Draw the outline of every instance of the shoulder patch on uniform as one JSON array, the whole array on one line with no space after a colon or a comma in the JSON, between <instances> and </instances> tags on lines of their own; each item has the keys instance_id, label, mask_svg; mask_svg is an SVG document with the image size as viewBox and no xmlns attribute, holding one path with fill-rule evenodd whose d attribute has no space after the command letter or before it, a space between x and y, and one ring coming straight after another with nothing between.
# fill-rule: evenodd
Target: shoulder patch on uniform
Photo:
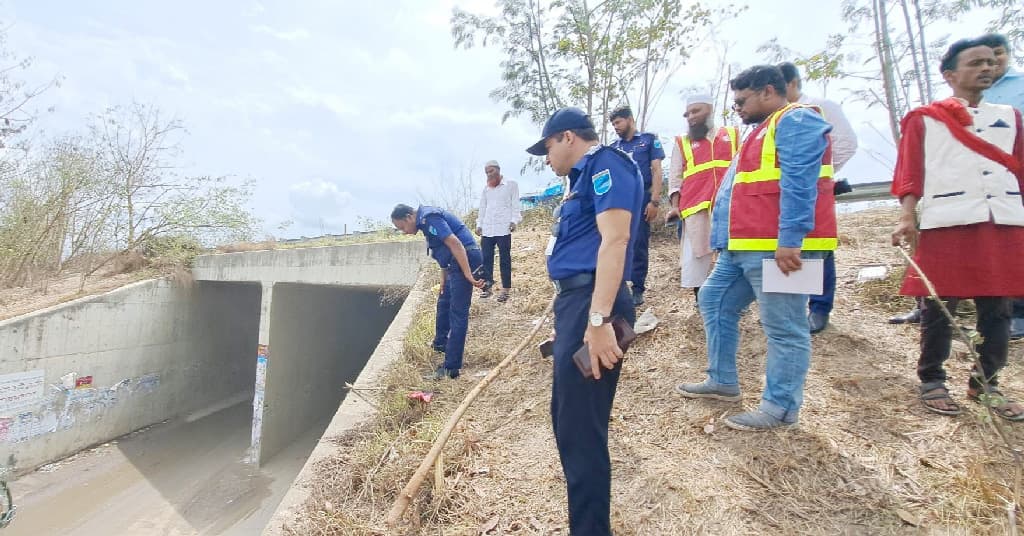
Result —
<instances>
[{"instance_id":1,"label":"shoulder patch on uniform","mask_svg":"<svg viewBox=\"0 0 1024 536\"><path fill-rule=\"evenodd\" d=\"M431 225L428 230L429 230L430 234L437 236L437 231L435 227Z\"/></svg>"},{"instance_id":2,"label":"shoulder patch on uniform","mask_svg":"<svg viewBox=\"0 0 1024 536\"><path fill-rule=\"evenodd\" d=\"M660 140L661 139L655 138L653 142L653 147L657 149L661 149L662 148L662 144Z\"/></svg>"},{"instance_id":3,"label":"shoulder patch on uniform","mask_svg":"<svg viewBox=\"0 0 1024 536\"><path fill-rule=\"evenodd\" d=\"M592 175L592 180L593 188L596 195L602 195L610 191L612 184L612 179L609 168Z\"/></svg>"}]
</instances>

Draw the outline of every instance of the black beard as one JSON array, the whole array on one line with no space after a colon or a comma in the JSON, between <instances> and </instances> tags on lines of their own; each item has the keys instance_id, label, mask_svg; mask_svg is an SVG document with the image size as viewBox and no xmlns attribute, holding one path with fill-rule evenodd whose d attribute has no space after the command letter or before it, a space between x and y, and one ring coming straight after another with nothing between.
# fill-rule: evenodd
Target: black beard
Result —
<instances>
[{"instance_id":1,"label":"black beard","mask_svg":"<svg viewBox=\"0 0 1024 536\"><path fill-rule=\"evenodd\" d=\"M689 126L689 139L705 139L709 133L709 127L705 124L700 124L698 125L693 125Z\"/></svg>"}]
</instances>

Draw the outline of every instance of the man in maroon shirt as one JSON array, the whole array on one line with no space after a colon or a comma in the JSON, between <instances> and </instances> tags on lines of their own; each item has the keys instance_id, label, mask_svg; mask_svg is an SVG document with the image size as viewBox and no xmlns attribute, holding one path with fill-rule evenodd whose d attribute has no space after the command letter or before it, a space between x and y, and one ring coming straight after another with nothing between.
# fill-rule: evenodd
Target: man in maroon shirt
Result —
<instances>
[{"instance_id":1,"label":"man in maroon shirt","mask_svg":"<svg viewBox=\"0 0 1024 536\"><path fill-rule=\"evenodd\" d=\"M923 274L934 284L939 295L952 307L958 299L973 298L977 307L977 328L984 340L977 347L983 369L973 371L968 383L967 397L977 400L986 382L999 398L995 408L998 415L1009 420L1024 420L1024 406L999 395L995 376L1007 362L1010 322L1009 297L1024 295L1024 205L1021 200L1021 188L1024 182L1024 142L1020 113L1009 106L982 102L982 93L994 80L995 58L991 48L976 40L962 40L952 44L942 59L941 72L954 93L954 97L912 110L904 119L892 191L900 200L902 209L898 225L892 236L893 245L908 243ZM942 364L950 352L952 329L936 301L927 299L921 316L921 352L917 372L921 382L920 396L925 408L936 413L954 416L962 411L945 386L946 374ZM919 273L909 267L900 293L911 296L929 296ZM952 259L949 252L961 252Z\"/></svg>"}]
</instances>

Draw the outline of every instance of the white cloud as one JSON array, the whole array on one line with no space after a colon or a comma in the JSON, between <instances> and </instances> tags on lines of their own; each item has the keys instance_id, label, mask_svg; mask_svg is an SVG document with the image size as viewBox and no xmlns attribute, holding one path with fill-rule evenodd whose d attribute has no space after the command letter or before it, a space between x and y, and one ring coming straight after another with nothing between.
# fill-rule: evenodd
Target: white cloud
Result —
<instances>
[{"instance_id":1,"label":"white cloud","mask_svg":"<svg viewBox=\"0 0 1024 536\"><path fill-rule=\"evenodd\" d=\"M289 199L292 209L292 219L307 229L311 229L315 232L338 233L343 232L345 222L352 218L347 218L344 209L351 204L353 197L349 192L341 190L337 184L320 179L314 179L305 181L292 185L289 190Z\"/></svg>"},{"instance_id":2,"label":"white cloud","mask_svg":"<svg viewBox=\"0 0 1024 536\"><path fill-rule=\"evenodd\" d=\"M357 108L352 104L352 100L342 95L320 91L306 86L292 87L287 89L287 93L295 100L303 104L314 106L322 106L328 109L337 115L342 117L349 116L354 116L358 114Z\"/></svg>"},{"instance_id":3,"label":"white cloud","mask_svg":"<svg viewBox=\"0 0 1024 536\"><path fill-rule=\"evenodd\" d=\"M253 32L269 35L280 40L289 42L303 40L310 38L310 32L303 28L299 28L291 30L281 30L270 27L266 25L258 25L250 27Z\"/></svg>"}]
</instances>

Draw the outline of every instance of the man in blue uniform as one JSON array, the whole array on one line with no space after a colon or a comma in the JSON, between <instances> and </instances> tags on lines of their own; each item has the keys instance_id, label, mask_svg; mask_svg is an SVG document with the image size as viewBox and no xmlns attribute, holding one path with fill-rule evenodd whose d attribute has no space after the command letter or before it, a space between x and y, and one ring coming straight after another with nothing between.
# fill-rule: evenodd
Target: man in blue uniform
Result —
<instances>
[{"instance_id":1,"label":"man in blue uniform","mask_svg":"<svg viewBox=\"0 0 1024 536\"><path fill-rule=\"evenodd\" d=\"M450 378L454 379L458 377L463 364L463 356L473 287L482 288L485 282L475 277L482 265L482 253L470 231L458 217L442 209L428 206L421 206L416 209L401 203L394 208L391 217L394 226L405 234L411 235L421 230L426 239L429 254L444 270L436 312L434 350L445 354L444 362L436 369L434 379Z\"/></svg>"},{"instance_id":2,"label":"man in blue uniform","mask_svg":"<svg viewBox=\"0 0 1024 536\"><path fill-rule=\"evenodd\" d=\"M608 424L623 357L610 322L617 315L633 324L636 315L625 281L642 216L643 186L636 164L621 151L600 145L592 121L578 108L563 108L554 113L544 126L541 141L526 150L532 155L545 156L556 175L569 177L569 191L558 209L547 249L549 274L558 292L554 306L555 333L551 413L555 437L567 485L570 531L572 535L610 536L610 501L611 469L608 448ZM589 348L591 377L584 376L572 357L585 343Z\"/></svg>"},{"instance_id":3,"label":"man in blue uniform","mask_svg":"<svg viewBox=\"0 0 1024 536\"><path fill-rule=\"evenodd\" d=\"M610 113L609 119L620 139L614 141L609 145L631 156L639 168L642 176L644 190L643 211L637 232L630 276L634 305L638 306L644 303L645 284L648 271L648 258L650 225L658 216L663 178L662 171L662 161L665 155L661 142L655 134L638 132L631 109L627 106L620 106Z\"/></svg>"}]
</instances>

